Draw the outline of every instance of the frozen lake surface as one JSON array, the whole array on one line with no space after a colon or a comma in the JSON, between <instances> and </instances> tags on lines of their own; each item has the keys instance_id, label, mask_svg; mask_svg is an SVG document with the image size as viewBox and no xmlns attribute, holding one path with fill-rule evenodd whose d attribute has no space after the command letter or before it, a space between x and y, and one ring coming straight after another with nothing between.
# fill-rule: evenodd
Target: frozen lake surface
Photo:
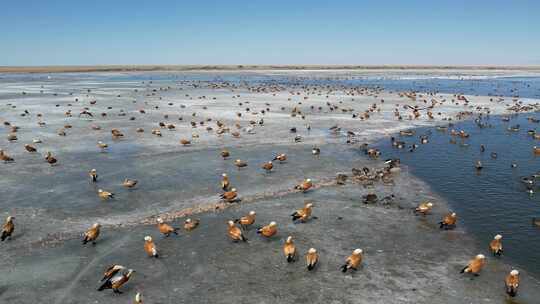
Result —
<instances>
[{"instance_id":1,"label":"frozen lake surface","mask_svg":"<svg viewBox=\"0 0 540 304\"><path fill-rule=\"evenodd\" d=\"M150 303L208 302L226 303L242 301L291 303L295 302L338 303L451 303L506 302L502 280L513 266L523 272L518 303L533 303L540 295L537 258L539 230L529 224L539 200L521 190L518 176L537 173L537 160L531 156L533 141L525 130L535 127L520 116L521 132L509 136L493 115L538 110L540 83L538 75L406 73L402 72L310 71L252 72L188 72L21 74L0 74L0 148L16 161L0 164L0 216L15 216L16 230L12 239L0 244L1 260L0 300L9 303L128 303L139 290ZM471 136L469 149L448 144L448 134L432 134L430 143L413 153L392 150L385 143L397 131L419 127L418 134L458 119ZM226 221L243 215L250 210L257 210L257 226L276 220L280 233L271 240L263 240L251 229L248 244L234 244L226 237ZM489 238L502 232L508 254L499 259L488 256L488 265L480 277L471 280L458 272L476 253L486 253ZM100 274L113 262L136 269L137 273L121 295L95 291ZM407 165L389 182L360 183L351 179L351 168L383 167L382 159L397 156ZM180 227L186 215L202 219L199 229L163 240L154 223L158 215ZM344 275L337 270L346 256L356 248L364 248L365 265L354 274ZM221 173L228 174L242 201L224 205L219 198ZM317 218L303 224L293 224L288 216L308 199L313 200ZM281 255L282 242L290 234L303 254L299 261L289 266ZM80 235L95 222L104 225L97 246L80 246ZM319 248L322 263L314 273L306 272L302 256L309 247ZM457 230L439 231L437 224L450 207L460 214ZM152 235L162 255L157 261L147 258L142 248L144 235ZM487 169L478 177L472 169L473 159L480 157L477 146L484 140L488 150L483 159ZM410 210L424 199L434 201L435 208L429 217L414 216ZM471 120L480 113L491 115L494 128L477 130ZM363 143L375 144L383 152L379 160L368 159L362 148ZM260 167L280 152L289 155L285 163L274 161L274 172L267 173ZM291 190L305 178L312 178L316 188L304 194ZM492 207L481 202L497 201L505 183L504 200L512 200L512 208ZM391 202L364 205L363 196L370 193L382 198L394 195ZM98 188L115 193L114 199L103 201L97 195ZM125 178L138 179L138 186L128 190L121 185ZM335 178L341 172L350 177L344 186L336 185ZM51 167L43 157L49 150L59 163ZM99 182L92 184L87 172L96 168ZM498 161L488 159L492 148L501 153ZM247 161L248 167L236 168L234 159ZM23 145L32 144L39 152L29 154ZM119 129L125 136L112 138L111 129ZM485 194L473 203L464 202L480 192ZM223 148L232 153L228 160L219 156ZM99 140L109 145L103 152L97 145ZM322 149L319 157L312 154L313 146ZM520 152L510 154L506 141ZM447 155L443 163L430 155ZM191 140L191 145L180 145L181 138ZM510 161L518 162L517 169L510 169ZM456 167L443 178L442 171ZM161 136L152 135L152 129L160 130ZM455 191L466 184L468 191ZM93 116L79 114L85 109ZM7 140L14 133L17 140Z\"/></svg>"}]
</instances>

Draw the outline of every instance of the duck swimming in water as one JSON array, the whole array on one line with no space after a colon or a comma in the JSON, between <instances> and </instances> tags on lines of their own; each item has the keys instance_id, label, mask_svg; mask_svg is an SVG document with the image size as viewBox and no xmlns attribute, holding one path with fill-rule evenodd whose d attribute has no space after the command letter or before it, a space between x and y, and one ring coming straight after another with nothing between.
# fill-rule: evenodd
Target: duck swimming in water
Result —
<instances>
[{"instance_id":1,"label":"duck swimming in water","mask_svg":"<svg viewBox=\"0 0 540 304\"><path fill-rule=\"evenodd\" d=\"M412 144L410 147L409 152L414 152L418 147L418 145L416 144Z\"/></svg>"},{"instance_id":2,"label":"duck swimming in water","mask_svg":"<svg viewBox=\"0 0 540 304\"><path fill-rule=\"evenodd\" d=\"M518 132L520 129L520 125L518 124L513 126L508 127L508 131L514 132Z\"/></svg>"},{"instance_id":3,"label":"duck swimming in water","mask_svg":"<svg viewBox=\"0 0 540 304\"><path fill-rule=\"evenodd\" d=\"M528 176L527 177L523 177L521 180L524 185L529 189L533 187L535 183L536 179L532 177Z\"/></svg>"},{"instance_id":4,"label":"duck swimming in water","mask_svg":"<svg viewBox=\"0 0 540 304\"><path fill-rule=\"evenodd\" d=\"M446 230L455 228L457 220L457 216L456 213L451 213L447 215L446 215L440 223L439 221L440 227L440 229L444 229Z\"/></svg>"},{"instance_id":5,"label":"duck swimming in water","mask_svg":"<svg viewBox=\"0 0 540 304\"><path fill-rule=\"evenodd\" d=\"M415 132L414 130L403 130L399 132L399 135L402 136L412 136L416 133Z\"/></svg>"},{"instance_id":6,"label":"duck swimming in water","mask_svg":"<svg viewBox=\"0 0 540 304\"><path fill-rule=\"evenodd\" d=\"M480 170L483 169L483 165L481 161L479 159L477 162L476 160L475 166L476 170Z\"/></svg>"}]
</instances>

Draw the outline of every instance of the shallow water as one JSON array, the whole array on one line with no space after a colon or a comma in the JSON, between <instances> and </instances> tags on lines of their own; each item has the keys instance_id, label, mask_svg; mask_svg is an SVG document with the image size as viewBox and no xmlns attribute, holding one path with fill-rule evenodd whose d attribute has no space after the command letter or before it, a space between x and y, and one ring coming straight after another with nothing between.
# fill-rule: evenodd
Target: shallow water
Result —
<instances>
[{"instance_id":1,"label":"shallow water","mask_svg":"<svg viewBox=\"0 0 540 304\"><path fill-rule=\"evenodd\" d=\"M540 158L534 155L532 147L540 143L527 134L527 130L540 130L540 124L530 122L525 118L530 117L540 118L540 113L516 115L508 122L502 121L500 116L482 120L491 127L479 128L474 121L461 122L449 128L447 132L442 132L433 127L417 129L414 137L395 137L407 143L407 148L399 149L392 147L389 139L382 140L378 145L381 149L384 157L401 159L402 163L409 167L412 173L428 183L435 191L449 202L450 206L458 215L460 224L475 236L481 247L487 250L489 242L495 234L503 234L504 259L508 259L510 263L529 270L540 278L540 228L532 226L532 217L540 217L540 187L534 186L536 193L530 194L520 178L537 173L540 169ZM448 133L451 129L464 130L470 134L470 138L463 140ZM419 135L429 135L429 144L420 144ZM520 132L510 132L507 127L520 124ZM420 146L413 152L409 152L408 145L415 143ZM479 172L474 165L477 160L482 161L483 167ZM486 147L485 152L480 151L481 143ZM498 153L496 159L491 156L492 152ZM451 144L449 139L455 139L457 143ZM518 167L512 168L513 162Z\"/></svg>"}]
</instances>

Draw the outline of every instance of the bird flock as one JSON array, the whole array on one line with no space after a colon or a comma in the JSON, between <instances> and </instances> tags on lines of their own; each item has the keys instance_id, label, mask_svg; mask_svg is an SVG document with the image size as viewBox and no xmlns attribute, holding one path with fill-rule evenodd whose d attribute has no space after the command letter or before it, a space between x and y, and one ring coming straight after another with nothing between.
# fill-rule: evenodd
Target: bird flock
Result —
<instances>
[{"instance_id":1,"label":"bird flock","mask_svg":"<svg viewBox=\"0 0 540 304\"><path fill-rule=\"evenodd\" d=\"M341 89L354 101L354 96L370 96L376 99L383 89L379 87L371 88L359 87L305 85L289 88L276 84L261 84L253 85L230 82L210 82L207 86L213 89L228 89L233 91L243 88L253 93L275 94L289 90L291 110L282 107L276 112L268 102L259 110L248 102L238 102L239 111L235 113L237 121L231 124L219 119L201 118L199 113L193 112L188 126L195 130L200 127L220 138L228 134L230 139L237 139L252 134L265 125L265 119L270 120L268 114L275 112L289 114L290 118L305 121L312 115L340 112L360 121L366 121L380 113L386 101L381 98L363 111L350 107L342 106L342 102L326 102L326 106L303 106L309 103L309 95L328 96ZM473 107L464 95L455 94L452 101L437 97L436 93L423 94L411 91L397 93L404 103L395 105L392 114L397 121L425 119L434 120L436 116L441 120L451 121L452 117L445 117L443 113L436 111L437 107L447 104L462 105L468 110L458 112L454 119L464 119L471 116L474 110L490 115L489 107ZM115 293L122 293L120 288L130 280L136 271L116 263L106 269L100 283L99 291L110 289ZM257 212L251 212L235 219L226 220L227 237L233 242L249 242L248 234L256 222ZM112 114L108 112L97 113L93 108L100 102L96 99L92 99L89 90L85 96L91 100L84 106L78 98L68 105L69 109L65 113L66 117L73 118L73 105L81 105L77 118L94 121L89 130L99 131L103 128L97 124L98 119L105 119ZM387 180L399 170L399 159L385 161L387 166L383 170L352 169L353 177L357 180ZM336 265L336 269L343 272L359 270L364 258L364 251L351 243L352 252L344 258L342 265ZM219 199L228 204L241 202L237 189L233 186L228 174L224 172L221 176ZM313 215L314 203L306 200L303 207L295 211L290 215L294 223L307 223L318 218ZM288 154L278 153L259 165L263 175L279 169L279 165L287 165ZM293 236L289 235L284 239L282 251L286 262L294 263L301 254L294 241ZM486 257L479 253L460 272L478 275L486 264ZM150 258L160 258L158 245L152 236L147 235L141 238L143 250ZM256 227L255 231L262 238L275 238L278 234L278 222L273 221ZM96 245L103 227L100 223L95 223L83 234L82 243ZM519 272L513 269L506 278L505 283L507 295L516 296L519 284ZM317 248L308 248L303 254L307 271L317 268L320 256ZM160 217L156 217L157 230L165 237L179 234L180 228L167 223ZM178 130L179 126L169 121L159 121L151 131L153 136L164 137L162 132ZM344 131L336 124L327 130L333 134L346 134L346 144L358 145L358 134L352 131ZM14 216L8 216L2 228L1 241L10 240L15 231ZM443 217L439 223L440 228L446 230L454 229L457 224L457 213L451 212ZM311 178L306 178L292 187L293 191L304 193L314 189L314 183ZM501 235L496 235L488 246L494 257L503 254ZM2 123L10 130L7 139L11 143L19 141L17 134L22 129L6 120ZM413 209L415 214L428 216L435 204L425 201ZM183 137L177 142L183 147L195 145L200 136L199 132L193 132L190 137ZM370 159L379 159L381 151L362 143L360 147ZM43 140L36 138L23 146L28 153L36 154ZM199 227L200 219L186 217L183 228L187 233ZM299 126L288 129L294 143L304 142L306 135L299 135ZM44 159L49 165L56 167L62 162L50 151L46 151ZM99 188L96 195L103 201L116 199L113 192ZM113 143L126 137L123 131L118 128L110 128L110 135ZM511 109L515 112L532 111L532 107L516 100ZM156 97L160 91L165 92L174 89L170 86L146 90L146 97ZM128 190L137 188L139 180L126 177L121 184ZM61 137L69 137L72 125L67 123L55 133ZM0 162L15 163L15 158L0 148ZM106 153L113 145L96 140L97 152ZM251 166L246 160L236 159L232 162L239 171ZM91 183L97 183L100 179L96 168L87 171ZM224 147L218 155L227 162L235 154ZM47 128L43 113L35 113L39 128ZM462 130L451 130L450 134L455 138L468 138L468 134ZM392 145L398 149L406 148L406 143L392 137ZM320 158L321 147L313 146L310 151L314 158ZM336 184L344 184L348 175L341 174L336 177ZM376 194L368 194L365 198L366 204L377 199ZM399 136L414 136L414 130L400 131ZM180 82L196 89L203 83ZM137 110L139 115L145 115L151 110L142 107ZM303 131L309 133L312 129L311 124L304 122ZM143 303L142 294L136 293L135 303ZM420 144L428 144L428 136L420 136ZM482 170L483 164L479 160L475 164L476 170ZM217 97L198 96L202 100L215 100ZM116 114L120 117L127 116L127 111L122 110ZM303 95L301 101L293 102L292 97ZM540 155L540 147L535 146L532 153ZM135 133L145 133L145 128L137 127ZM245 115L253 115L243 127ZM33 114L26 110L20 115L29 117ZM408 147L411 152L419 147L414 144ZM510 127L509 131L519 130L519 125ZM447 126L438 126L437 130L446 131ZM184 123L184 116L178 116L178 122ZM137 116L130 116L128 120L136 120ZM169 115L163 115L165 120L170 119ZM237 93L231 98L241 98ZM188 99L195 97L185 94ZM490 102L503 102L494 99ZM532 137L540 136L533 132Z\"/></svg>"}]
</instances>

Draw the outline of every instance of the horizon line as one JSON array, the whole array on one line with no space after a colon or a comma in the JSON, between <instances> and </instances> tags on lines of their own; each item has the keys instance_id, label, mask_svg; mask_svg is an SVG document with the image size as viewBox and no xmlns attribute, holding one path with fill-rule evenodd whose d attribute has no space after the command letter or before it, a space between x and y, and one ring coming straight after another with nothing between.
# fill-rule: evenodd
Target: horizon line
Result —
<instances>
[{"instance_id":1,"label":"horizon line","mask_svg":"<svg viewBox=\"0 0 540 304\"><path fill-rule=\"evenodd\" d=\"M472 64L458 64L454 65L450 64L383 64L101 64L99 65L63 65L9 66L0 66L0 73L51 73L74 72L125 72L148 71L186 71L203 70L207 71L214 70L218 71L247 70L309 70L313 69L320 70L355 70L384 69L401 69L405 70L422 69L451 70L451 69L474 70L540 70L540 64L525 65L521 64L482 64L478 65Z\"/></svg>"}]
</instances>

